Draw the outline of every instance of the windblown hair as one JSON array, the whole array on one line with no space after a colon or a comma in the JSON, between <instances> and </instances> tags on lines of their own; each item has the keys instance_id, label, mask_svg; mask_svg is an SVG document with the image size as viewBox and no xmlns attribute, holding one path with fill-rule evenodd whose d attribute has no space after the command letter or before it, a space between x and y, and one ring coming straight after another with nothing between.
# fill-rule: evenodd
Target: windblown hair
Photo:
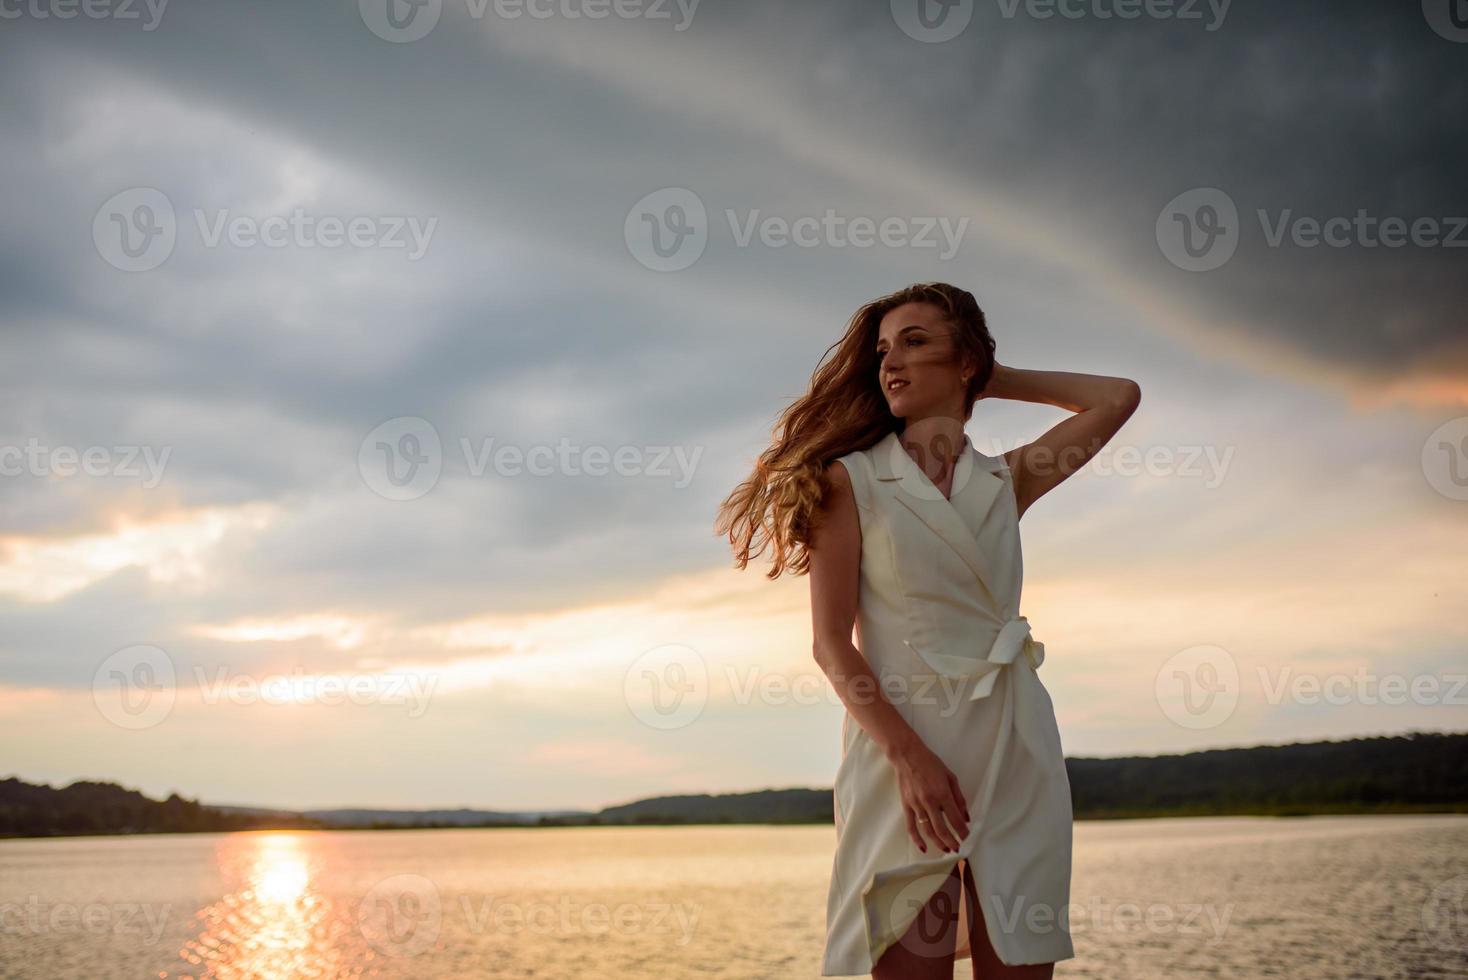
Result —
<instances>
[{"instance_id":1,"label":"windblown hair","mask_svg":"<svg viewBox=\"0 0 1468 980\"><path fill-rule=\"evenodd\" d=\"M891 413L881 389L876 344L881 320L889 311L912 301L933 304L954 329L955 357L971 354L979 367L967 386L964 421L993 374L995 345L983 312L970 292L942 282L913 284L861 306L852 317L842 338L823 354L806 393L782 412L773 430L773 443L760 457L752 474L721 503L715 532L727 535L740 570L772 544L774 552L768 578L775 579L785 570L801 575L809 570L808 549L817 514L830 485L826 470L830 462L852 451L867 448L891 432L900 431L903 421Z\"/></svg>"}]
</instances>

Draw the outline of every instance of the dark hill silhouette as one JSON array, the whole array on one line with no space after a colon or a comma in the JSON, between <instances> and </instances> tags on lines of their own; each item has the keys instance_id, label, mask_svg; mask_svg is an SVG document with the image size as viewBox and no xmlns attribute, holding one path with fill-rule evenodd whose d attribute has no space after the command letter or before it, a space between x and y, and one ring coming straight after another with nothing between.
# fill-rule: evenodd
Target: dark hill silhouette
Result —
<instances>
[{"instance_id":1,"label":"dark hill silhouette","mask_svg":"<svg viewBox=\"0 0 1468 980\"><path fill-rule=\"evenodd\" d=\"M77 781L63 788L27 783L15 777L0 781L0 836L76 836L83 835L247 830L265 828L303 828L319 826L296 815L258 816L221 813L173 793L163 802L109 782Z\"/></svg>"},{"instance_id":2,"label":"dark hill silhouette","mask_svg":"<svg viewBox=\"0 0 1468 980\"><path fill-rule=\"evenodd\" d=\"M1413 733L1399 736L1215 750L1164 756L1066 759L1077 819L1164 816L1336 813L1468 812L1468 734ZM834 819L831 789L792 788L717 795L691 794L643 799L594 811L380 810L357 808L300 812L202 804L174 794L161 802L111 783L81 780L61 789L11 778L0 781L0 837L291 829L376 829L387 828L673 824L778 824L829 823Z\"/></svg>"},{"instance_id":3,"label":"dark hill silhouette","mask_svg":"<svg viewBox=\"0 0 1468 980\"><path fill-rule=\"evenodd\" d=\"M1402 736L1214 750L1179 755L1133 758L1069 758L1067 765L1077 817L1098 817L1219 814L1300 814L1311 813L1468 811L1468 734L1416 733Z\"/></svg>"}]
</instances>

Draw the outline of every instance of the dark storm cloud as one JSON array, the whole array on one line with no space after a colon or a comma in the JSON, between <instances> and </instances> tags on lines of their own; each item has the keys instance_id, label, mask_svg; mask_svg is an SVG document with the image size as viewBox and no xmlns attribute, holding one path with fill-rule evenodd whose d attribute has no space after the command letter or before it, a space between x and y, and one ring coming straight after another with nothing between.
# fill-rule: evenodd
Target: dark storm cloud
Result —
<instances>
[{"instance_id":1,"label":"dark storm cloud","mask_svg":"<svg viewBox=\"0 0 1468 980\"><path fill-rule=\"evenodd\" d=\"M22 677L69 683L46 671L56 650L114 647L177 615L209 623L312 606L412 608L414 621L564 601L721 561L712 511L857 302L916 277L961 279L1015 311L1023 293L1084 292L1085 277L1187 313L1195 341L1246 338L1345 373L1361 386L1436 370L1468 384L1461 249L1268 246L1255 212L1444 219L1468 213L1462 176L1468 49L1433 32L1418 4L1233 2L1221 21L1101 18L1102 0L1048 19L981 3L959 37L927 44L900 31L886 3L702 3L685 31L660 22L476 20L453 0L428 38L396 45L373 35L351 2L173 2L152 31L109 20L21 17L0 23L0 153L9 179L0 226L0 317L5 441L173 446L168 475L158 492L121 498L110 483L63 493L41 480L7 483L3 531L28 536L98 530L122 499L142 513L267 499L293 517L221 553L229 591L183 611L132 572L49 606L10 609ZM324 210L407 211L440 219L433 249L411 270L389 258L217 254L184 247L156 273L123 274L101 262L89 233L100 203L125 187L160 186L181 209L247 208L279 195L305 169ZM931 171L951 178L931 193L965 190L1010 206L1010 219L939 206L973 221L972 239L953 266L848 250L737 250L723 234L687 274L652 274L629 257L622 223L638 198L663 186L696 187L720 223L724 206L800 215L838 204L856 213L933 214L921 178ZM373 426L397 414L430 418L446 439L682 446L706 450L695 483L574 478L471 481L452 464L434 494L397 507L370 496L355 469L357 445ZM1155 237L1159 214L1175 196L1199 187L1224 190L1242 218L1237 254L1212 272L1186 272L1168 260ZM1053 335L1069 351L1112 343L1074 313ZM1014 214L1044 228L1055 251L1015 238Z\"/></svg>"},{"instance_id":2,"label":"dark storm cloud","mask_svg":"<svg viewBox=\"0 0 1468 980\"><path fill-rule=\"evenodd\" d=\"M1246 3L1189 7L1199 18L1100 16L1115 6L1096 0L1038 18L1047 5L977 3L969 26L950 42L925 45L899 32L885 4L701 5L686 32L655 23L505 21L471 17L450 1L434 34L413 44L386 44L365 28L355 4L174 5L152 33L101 22L18 22L8 45L54 45L118 70L153 79L243 119L267 121L335 156L361 161L385 178L434 190L469 218L580 239L609 252L620 250L617 221L637 183L625 183L635 159L668 132L665 120L638 114L610 89L536 58L546 31L612 50L632 32L678 53L693 50L781 74L786 92L917 156L957 163L979 183L1064 220L1078 251L1104 253L1142 284L1208 320L1368 373L1405 371L1418 364L1463 368L1463 251L1444 247L1367 248L1353 225L1350 247L1269 245L1261 224L1281 217L1447 219L1468 214L1460 170L1468 144L1458 123L1468 92L1468 47L1435 34L1416 4ZM1165 261L1154 238L1157 215L1177 194L1207 186L1222 189L1239 208L1242 238L1233 260L1208 273L1186 273ZM724 148L705 126L677 146L693 169ZM584 156L606 161L601 182L591 182L565 156L573 132ZM668 87L700 84L670 66Z\"/></svg>"},{"instance_id":3,"label":"dark storm cloud","mask_svg":"<svg viewBox=\"0 0 1468 980\"><path fill-rule=\"evenodd\" d=\"M1097 17L1122 5L1098 1L1033 7L1083 13L1075 16L1002 15L1013 4L978 3L964 33L942 44L912 42L880 15L831 14L824 23L808 4L790 18L752 17L764 45L782 45L790 66L792 99L812 90L837 113L848 100L860 105L843 116L883 144L955 168L1063 227L1070 242L1223 335L1238 332L1377 380L1426 368L1446 372L1468 387L1468 329L1463 312L1468 295L1468 185L1460 177L1468 155L1468 43L1454 43L1433 30L1418 3L1234 2L1213 31L1206 5L1186 5L1203 19ZM1158 215L1176 196L1201 187L1225 191L1240 213L1238 250L1225 265L1208 272L1186 272L1167 261L1155 236ZM1332 229L1346 247L1269 242L1279 220L1343 218ZM1440 240L1454 235L1457 247L1406 244L1387 248L1371 222L1430 219Z\"/></svg>"}]
</instances>

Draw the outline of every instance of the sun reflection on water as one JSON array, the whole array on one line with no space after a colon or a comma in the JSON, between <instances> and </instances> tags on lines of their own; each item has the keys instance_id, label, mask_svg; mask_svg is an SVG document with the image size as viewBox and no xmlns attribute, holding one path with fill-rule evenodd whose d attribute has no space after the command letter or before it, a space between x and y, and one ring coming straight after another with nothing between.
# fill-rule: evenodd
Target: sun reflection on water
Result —
<instances>
[{"instance_id":1,"label":"sun reflection on water","mask_svg":"<svg viewBox=\"0 0 1468 980\"><path fill-rule=\"evenodd\" d=\"M376 975L371 965L374 955L357 928L354 908L343 908L323 891L321 881L328 859L319 837L286 832L234 834L222 840L217 860L229 891L223 898L197 911L199 933L185 944L179 954L190 966L175 975L179 980L316 977L359 977Z\"/></svg>"},{"instance_id":2,"label":"sun reflection on water","mask_svg":"<svg viewBox=\"0 0 1468 980\"><path fill-rule=\"evenodd\" d=\"M254 866L252 880L255 893L263 903L279 904L292 902L301 897L305 891L309 878L306 862L297 839L289 837L277 837L263 840L261 852Z\"/></svg>"}]
</instances>

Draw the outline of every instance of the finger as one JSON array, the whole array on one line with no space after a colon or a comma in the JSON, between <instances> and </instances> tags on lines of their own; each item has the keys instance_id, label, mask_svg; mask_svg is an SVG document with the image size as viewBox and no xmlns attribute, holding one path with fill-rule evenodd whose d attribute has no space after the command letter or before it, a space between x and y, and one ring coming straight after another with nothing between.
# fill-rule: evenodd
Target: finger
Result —
<instances>
[{"instance_id":1,"label":"finger","mask_svg":"<svg viewBox=\"0 0 1468 980\"><path fill-rule=\"evenodd\" d=\"M934 827L931 817L927 812L922 813L917 825L924 834L926 839L941 850L946 850Z\"/></svg>"},{"instance_id":2,"label":"finger","mask_svg":"<svg viewBox=\"0 0 1468 980\"><path fill-rule=\"evenodd\" d=\"M925 842L923 850L927 851L927 844L931 843L941 848L942 844L936 832L932 813L926 808L918 807L916 825L924 836Z\"/></svg>"},{"instance_id":3,"label":"finger","mask_svg":"<svg viewBox=\"0 0 1468 980\"><path fill-rule=\"evenodd\" d=\"M950 802L943 805L954 833L960 842L969 835L969 823L963 816L961 802Z\"/></svg>"},{"instance_id":4,"label":"finger","mask_svg":"<svg viewBox=\"0 0 1468 980\"><path fill-rule=\"evenodd\" d=\"M955 852L960 849L963 835L957 831L961 821L951 803L944 803L940 812L944 820L944 833L948 840L951 850Z\"/></svg>"},{"instance_id":5,"label":"finger","mask_svg":"<svg viewBox=\"0 0 1468 980\"><path fill-rule=\"evenodd\" d=\"M956 850L958 845L952 838L952 834L945 820L945 815L941 805L935 805L928 811L929 823L925 824L930 833L945 851Z\"/></svg>"},{"instance_id":6,"label":"finger","mask_svg":"<svg viewBox=\"0 0 1468 980\"><path fill-rule=\"evenodd\" d=\"M922 851L926 852L927 848L919 832L918 827L914 812L912 808L905 808L905 815L908 831L913 840Z\"/></svg>"},{"instance_id":7,"label":"finger","mask_svg":"<svg viewBox=\"0 0 1468 980\"><path fill-rule=\"evenodd\" d=\"M969 826L972 822L967 803L961 786L958 782L957 777L950 774L951 785L956 807L955 812L961 815L962 826L958 827L961 836L966 837L969 830Z\"/></svg>"}]
</instances>

